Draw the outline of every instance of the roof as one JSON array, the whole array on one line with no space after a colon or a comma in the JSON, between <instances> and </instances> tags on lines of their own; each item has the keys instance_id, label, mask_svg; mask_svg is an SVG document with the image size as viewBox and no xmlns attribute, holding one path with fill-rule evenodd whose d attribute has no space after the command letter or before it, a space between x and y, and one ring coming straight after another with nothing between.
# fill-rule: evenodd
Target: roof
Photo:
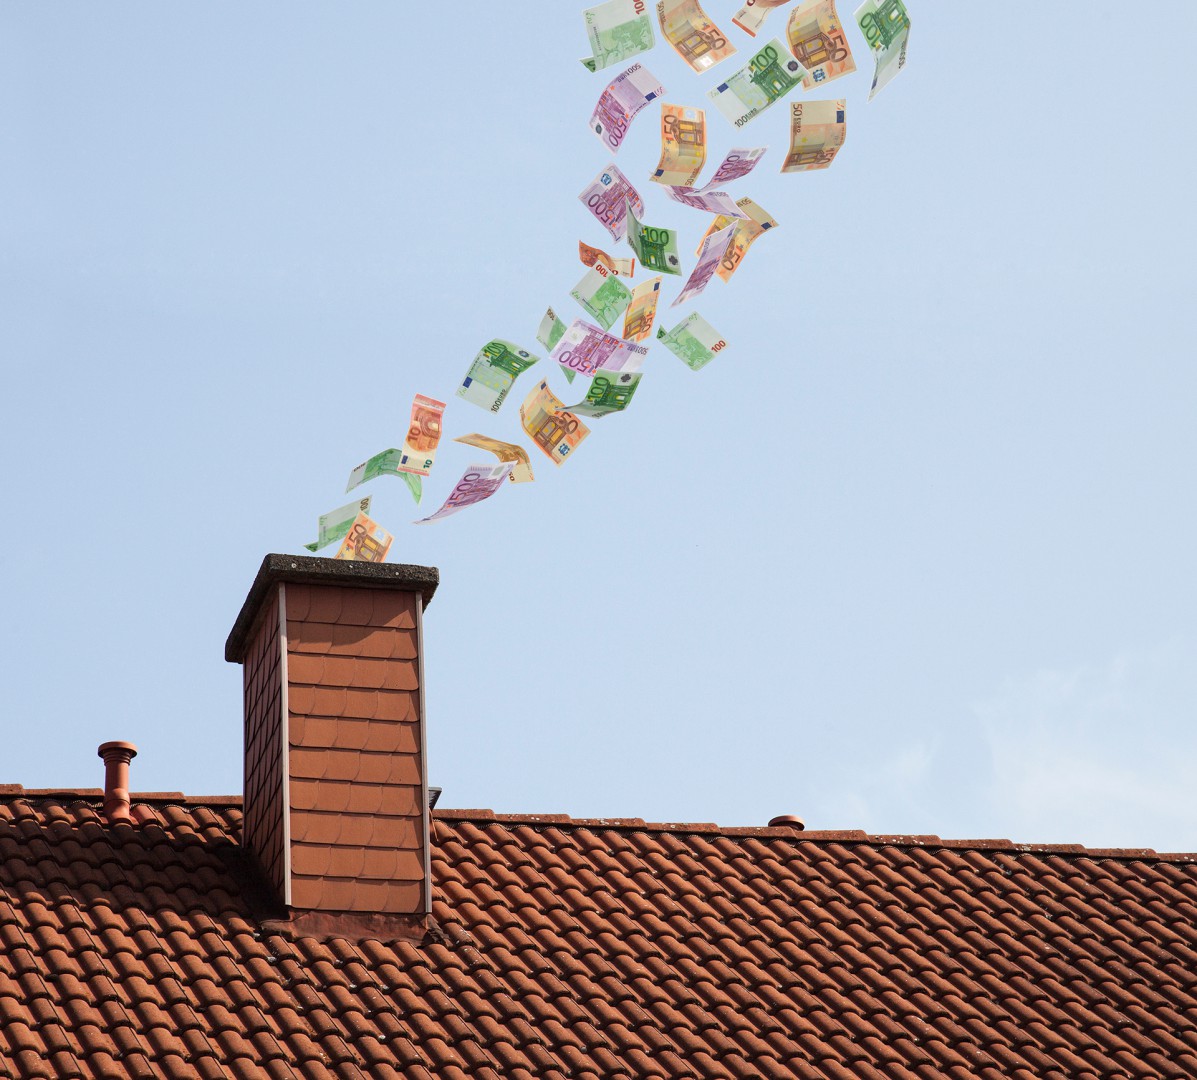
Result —
<instances>
[{"instance_id":1,"label":"roof","mask_svg":"<svg viewBox=\"0 0 1197 1080\"><path fill-rule=\"evenodd\" d=\"M422 942L293 938L270 928L239 846L240 799L134 795L144 821L137 826L102 824L98 792L29 791L0 786L0 1077L399 1077L432 1080L627 1077L794 1077L811 1080L1192 1078L1197 1075L1197 856L1128 851L772 829L739 829L444 810L434 813L433 927Z\"/></svg>"}]
</instances>

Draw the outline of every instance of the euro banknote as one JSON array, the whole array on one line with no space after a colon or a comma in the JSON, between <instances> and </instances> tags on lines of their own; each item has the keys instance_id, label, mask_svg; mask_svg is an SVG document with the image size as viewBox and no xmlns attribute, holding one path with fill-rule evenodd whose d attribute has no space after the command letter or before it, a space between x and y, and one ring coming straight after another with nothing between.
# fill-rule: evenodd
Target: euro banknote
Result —
<instances>
[{"instance_id":1,"label":"euro banknote","mask_svg":"<svg viewBox=\"0 0 1197 1080\"><path fill-rule=\"evenodd\" d=\"M617 167L612 162L594 179L580 195L579 199L599 223L603 225L615 240L623 239L626 229L626 206L630 202L638 214L643 214L643 202L639 194Z\"/></svg>"},{"instance_id":2,"label":"euro banknote","mask_svg":"<svg viewBox=\"0 0 1197 1080\"><path fill-rule=\"evenodd\" d=\"M345 537L358 514L368 514L372 497L368 496L360 500L352 502L320 516L318 520L318 540L304 545L306 549L313 552Z\"/></svg>"},{"instance_id":3,"label":"euro banknote","mask_svg":"<svg viewBox=\"0 0 1197 1080\"><path fill-rule=\"evenodd\" d=\"M827 169L846 140L846 112L845 99L791 102L791 138L789 152L781 168L782 173Z\"/></svg>"},{"instance_id":4,"label":"euro banknote","mask_svg":"<svg viewBox=\"0 0 1197 1080\"><path fill-rule=\"evenodd\" d=\"M704 110L661 102L661 151L659 163L650 180L666 185L688 187L694 184L705 163L706 151L706 123Z\"/></svg>"},{"instance_id":5,"label":"euro banknote","mask_svg":"<svg viewBox=\"0 0 1197 1080\"><path fill-rule=\"evenodd\" d=\"M351 524L341 543L335 558L343 560L381 563L385 561L393 542L393 535L364 513L359 513Z\"/></svg>"},{"instance_id":6,"label":"euro banknote","mask_svg":"<svg viewBox=\"0 0 1197 1080\"><path fill-rule=\"evenodd\" d=\"M557 363L566 371L571 371L590 377L601 368L611 371L634 371L641 367L649 349L645 346L616 337L580 319L572 323L550 355L550 360Z\"/></svg>"},{"instance_id":7,"label":"euro banknote","mask_svg":"<svg viewBox=\"0 0 1197 1080\"><path fill-rule=\"evenodd\" d=\"M537 339L551 354L568 327L556 314L553 308L549 306L537 332ZM562 368L568 382L573 383L576 374L572 369Z\"/></svg>"},{"instance_id":8,"label":"euro banknote","mask_svg":"<svg viewBox=\"0 0 1197 1080\"><path fill-rule=\"evenodd\" d=\"M715 232L732 224L736 225L736 230L716 272L726 283L739 266L751 244L764 232L777 227L778 223L769 213L749 198L745 197L737 201L739 208L747 214L746 218L738 220L720 217L713 221L704 239Z\"/></svg>"},{"instance_id":9,"label":"euro banknote","mask_svg":"<svg viewBox=\"0 0 1197 1080\"><path fill-rule=\"evenodd\" d=\"M570 412L594 418L600 418L609 414L626 410L642 377L643 372L614 372L610 373L599 371L592 381L585 399L580 403L569 407Z\"/></svg>"},{"instance_id":10,"label":"euro banknote","mask_svg":"<svg viewBox=\"0 0 1197 1080\"><path fill-rule=\"evenodd\" d=\"M477 464L468 466L440 509L428 517L414 522L420 524L441 520L490 497L505 485L515 463L508 461L497 465Z\"/></svg>"},{"instance_id":11,"label":"euro banknote","mask_svg":"<svg viewBox=\"0 0 1197 1080\"><path fill-rule=\"evenodd\" d=\"M718 268L737 228L737 224L728 224L723 230L709 233L704 239L699 251L698 262L680 293L671 306L676 306L703 292Z\"/></svg>"},{"instance_id":12,"label":"euro banknote","mask_svg":"<svg viewBox=\"0 0 1197 1080\"><path fill-rule=\"evenodd\" d=\"M423 479L421 475L412 473L403 472L398 475L404 481L417 504L421 503L422 497L422 483Z\"/></svg>"},{"instance_id":13,"label":"euro banknote","mask_svg":"<svg viewBox=\"0 0 1197 1080\"><path fill-rule=\"evenodd\" d=\"M541 380L520 407L521 424L533 441L556 465L560 465L568 456L591 432L576 416L564 408L563 404L552 392L545 381Z\"/></svg>"},{"instance_id":14,"label":"euro banknote","mask_svg":"<svg viewBox=\"0 0 1197 1080\"><path fill-rule=\"evenodd\" d=\"M614 258L602 250L598 249L579 241L579 257L584 266L592 267L600 264L619 276L633 277L636 263L634 258Z\"/></svg>"},{"instance_id":15,"label":"euro banknote","mask_svg":"<svg viewBox=\"0 0 1197 1080\"><path fill-rule=\"evenodd\" d=\"M432 466L442 431L442 418L447 403L417 393L413 402L411 420L398 467L401 472L428 475Z\"/></svg>"},{"instance_id":16,"label":"euro banknote","mask_svg":"<svg viewBox=\"0 0 1197 1080\"><path fill-rule=\"evenodd\" d=\"M580 61L592 72L605 68L653 47L655 42L645 0L609 0L583 12L588 37L593 55Z\"/></svg>"},{"instance_id":17,"label":"euro banknote","mask_svg":"<svg viewBox=\"0 0 1197 1080\"><path fill-rule=\"evenodd\" d=\"M709 181L698 190L704 191L718 187L742 178L752 172L767 151L768 147L756 147L754 148L734 148L729 151Z\"/></svg>"},{"instance_id":18,"label":"euro banknote","mask_svg":"<svg viewBox=\"0 0 1197 1080\"><path fill-rule=\"evenodd\" d=\"M555 312L553 308L549 306L537 332L537 340L545 349L551 352L566 330L566 325Z\"/></svg>"},{"instance_id":19,"label":"euro banknote","mask_svg":"<svg viewBox=\"0 0 1197 1080\"><path fill-rule=\"evenodd\" d=\"M733 196L723 191L689 191L685 188L667 187L665 191L671 200L707 213L720 214L733 217L744 216L739 209Z\"/></svg>"},{"instance_id":20,"label":"euro banknote","mask_svg":"<svg viewBox=\"0 0 1197 1080\"><path fill-rule=\"evenodd\" d=\"M787 35L791 53L808 72L802 84L807 91L817 85L855 71L856 67L836 9L835 0L804 0L790 15L787 26Z\"/></svg>"},{"instance_id":21,"label":"euro banknote","mask_svg":"<svg viewBox=\"0 0 1197 1080\"><path fill-rule=\"evenodd\" d=\"M495 413L499 411L517 376L537 362L540 358L508 341L496 338L486 344L477 355L458 390L457 395Z\"/></svg>"},{"instance_id":22,"label":"euro banknote","mask_svg":"<svg viewBox=\"0 0 1197 1080\"><path fill-rule=\"evenodd\" d=\"M629 341L641 341L650 335L660 295L661 275L639 284L632 292L630 304L625 314L622 338Z\"/></svg>"},{"instance_id":23,"label":"euro banknote","mask_svg":"<svg viewBox=\"0 0 1197 1080\"><path fill-rule=\"evenodd\" d=\"M395 448L390 448L376 454L357 466L351 472L346 489L346 493L363 483L383 475L401 475L400 464L403 454L402 450Z\"/></svg>"},{"instance_id":24,"label":"euro banknote","mask_svg":"<svg viewBox=\"0 0 1197 1080\"><path fill-rule=\"evenodd\" d=\"M699 370L711 361L717 353L726 347L726 343L716 330L696 312L689 315L669 331L658 329L657 338L662 344L694 371Z\"/></svg>"},{"instance_id":25,"label":"euro banknote","mask_svg":"<svg viewBox=\"0 0 1197 1080\"><path fill-rule=\"evenodd\" d=\"M532 482L534 478L527 451L521 446L488 437L477 433L456 438L454 441L492 452L503 462L513 462L513 468L509 475L509 480L514 483Z\"/></svg>"},{"instance_id":26,"label":"euro banknote","mask_svg":"<svg viewBox=\"0 0 1197 1080\"><path fill-rule=\"evenodd\" d=\"M660 0L657 5L658 19L663 35L688 65L696 72L703 72L737 51L728 38L714 23L696 0Z\"/></svg>"},{"instance_id":27,"label":"euro banknote","mask_svg":"<svg viewBox=\"0 0 1197 1080\"><path fill-rule=\"evenodd\" d=\"M606 331L623 315L631 300L632 293L618 278L604 267L596 266L588 271L579 283L571 291L571 295L594 320Z\"/></svg>"},{"instance_id":28,"label":"euro banknote","mask_svg":"<svg viewBox=\"0 0 1197 1080\"><path fill-rule=\"evenodd\" d=\"M746 0L745 4L733 17L733 23L750 35L755 37L766 19L770 11L792 2L792 0Z\"/></svg>"},{"instance_id":29,"label":"euro banknote","mask_svg":"<svg viewBox=\"0 0 1197 1080\"><path fill-rule=\"evenodd\" d=\"M641 64L635 63L609 84L600 97L591 116L591 128L605 145L614 152L619 149L634 117L652 101L661 98L665 92L663 85Z\"/></svg>"},{"instance_id":30,"label":"euro banknote","mask_svg":"<svg viewBox=\"0 0 1197 1080\"><path fill-rule=\"evenodd\" d=\"M734 198L722 190L715 189L749 174L767 151L767 147L735 148L727 154L710 180L702 187L670 186L665 190L672 200L705 212L735 217L744 215L736 205Z\"/></svg>"},{"instance_id":31,"label":"euro banknote","mask_svg":"<svg viewBox=\"0 0 1197 1080\"><path fill-rule=\"evenodd\" d=\"M905 65L910 26L910 19L902 0L866 0L853 14L875 59L875 72L869 96L870 101Z\"/></svg>"},{"instance_id":32,"label":"euro banknote","mask_svg":"<svg viewBox=\"0 0 1197 1080\"><path fill-rule=\"evenodd\" d=\"M708 92L708 97L726 118L737 127L741 127L794 89L806 75L805 69L790 54L779 38L774 38L754 54L746 66Z\"/></svg>"},{"instance_id":33,"label":"euro banknote","mask_svg":"<svg viewBox=\"0 0 1197 1080\"><path fill-rule=\"evenodd\" d=\"M637 216L643 211L632 207L630 203L626 207L627 239L641 265L647 269L677 275L681 275L681 264L677 249L676 234L674 230L643 225Z\"/></svg>"}]
</instances>

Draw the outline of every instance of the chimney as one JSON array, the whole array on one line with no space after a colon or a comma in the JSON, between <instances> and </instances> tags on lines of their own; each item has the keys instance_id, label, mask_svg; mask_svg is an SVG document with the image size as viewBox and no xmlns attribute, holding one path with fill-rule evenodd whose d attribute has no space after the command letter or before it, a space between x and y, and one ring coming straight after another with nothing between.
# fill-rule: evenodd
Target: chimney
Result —
<instances>
[{"instance_id":1,"label":"chimney","mask_svg":"<svg viewBox=\"0 0 1197 1080\"><path fill-rule=\"evenodd\" d=\"M104 813L110 825L120 822L131 823L131 801L129 791L130 762L137 754L137 747L132 743L120 741L112 741L99 745L97 753L105 762Z\"/></svg>"},{"instance_id":2,"label":"chimney","mask_svg":"<svg viewBox=\"0 0 1197 1080\"><path fill-rule=\"evenodd\" d=\"M402 932L420 926L430 907L429 818L423 702L422 615L440 579L436 568L271 554L265 558L226 643L225 660L244 665L244 846L252 853L293 923L309 933Z\"/></svg>"}]
</instances>

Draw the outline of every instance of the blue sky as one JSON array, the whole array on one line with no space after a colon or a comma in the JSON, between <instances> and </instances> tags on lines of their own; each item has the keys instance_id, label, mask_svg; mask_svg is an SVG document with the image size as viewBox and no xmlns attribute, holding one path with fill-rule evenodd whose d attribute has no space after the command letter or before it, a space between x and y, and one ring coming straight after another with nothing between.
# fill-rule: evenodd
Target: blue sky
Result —
<instances>
[{"instance_id":1,"label":"blue sky","mask_svg":"<svg viewBox=\"0 0 1197 1080\"><path fill-rule=\"evenodd\" d=\"M436 525L414 528L479 452L445 443L419 509L398 480L372 481L375 516L397 534L392 560L438 565L444 579L425 623L431 777L451 806L749 825L794 812L812 827L1197 849L1197 602L1193 497L1197 388L1192 359L1191 42L1197 10L1175 3L1146 16L1154 52L1126 69L1112 42L1113 3L1008 6L914 3L908 69L866 105L872 62L851 26L859 71L827 89L848 99L848 142L829 171L781 176L788 114L778 106L737 133L711 108L709 166L734 145L770 145L763 165L735 186L778 218L732 279L663 317L699 310L731 345L697 375L657 348L629 412L592 423L593 435L559 470L533 449L536 480ZM447 400L446 431L520 440L518 402L540 376L575 401L545 362L524 376L497 419L452 395L476 351L493 336L529 345L547 304L574 318L578 239L613 249L575 197L609 158L586 121L615 68L590 75L580 5L430 7L362 1L354 5L5 5L0 11L0 347L4 360L4 498L15 543L3 567L3 783L97 786L96 744L119 737L139 744L134 786L202 794L241 790L241 670L223 662L223 642L264 553L300 551L360 460L401 440L415 392ZM685 267L709 219L668 201L646 181L659 147L653 110L639 116L617 160L645 197L649 222L679 229ZM748 59L751 40L730 25L735 0L706 4L741 51L709 75L695 76L663 41L642 58L677 104L703 105L705 91Z\"/></svg>"}]
</instances>

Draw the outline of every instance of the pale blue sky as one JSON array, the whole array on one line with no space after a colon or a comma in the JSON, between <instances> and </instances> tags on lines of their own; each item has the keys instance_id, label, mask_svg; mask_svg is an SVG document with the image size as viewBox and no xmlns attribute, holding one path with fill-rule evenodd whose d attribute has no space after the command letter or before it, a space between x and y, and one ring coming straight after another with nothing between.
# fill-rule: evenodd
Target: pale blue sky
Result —
<instances>
[{"instance_id":1,"label":"pale blue sky","mask_svg":"<svg viewBox=\"0 0 1197 1080\"><path fill-rule=\"evenodd\" d=\"M478 451L444 444L419 511L399 480L374 481L375 515L397 533L392 559L439 566L444 581L426 619L431 778L451 806L749 824L796 812L812 827L1197 849L1197 517L1193 509L1197 392L1191 343L1194 6L1175 1L1142 14L1150 55L1123 57L1113 2L978 4L915 2L908 69L866 105L872 60L849 28L860 71L827 89L848 99L848 143L828 172L780 176L788 113L776 107L737 132L710 109L711 162L734 145L770 145L763 166L733 189L770 209L782 227L758 242L733 280L666 314L667 325L696 307L731 344L700 374L655 348L631 410L594 423L591 437L560 470L532 450L537 479L440 524L416 528ZM4 361L2 448L12 551L4 566L2 783L97 786L101 740L136 741L135 787L222 794L241 790L241 670L223 662L223 642L264 553L300 551L360 460L400 441L415 392L447 399L446 430L519 440L518 401L543 374L568 402L579 398L545 362L524 376L498 419L452 396L477 348L494 336L530 345L546 304L573 318L578 239L611 248L575 197L609 158L586 122L614 69L588 74L581 6L357 4L6 4L0 8L0 353ZM680 229L686 269L708 218L668 201L646 181L659 149L653 112L644 112L616 160L645 196L650 222ZM693 105L751 55L750 40L729 24L738 0L709 0L741 52L708 76L695 76L663 42L641 59L665 84L668 100Z\"/></svg>"}]
</instances>

